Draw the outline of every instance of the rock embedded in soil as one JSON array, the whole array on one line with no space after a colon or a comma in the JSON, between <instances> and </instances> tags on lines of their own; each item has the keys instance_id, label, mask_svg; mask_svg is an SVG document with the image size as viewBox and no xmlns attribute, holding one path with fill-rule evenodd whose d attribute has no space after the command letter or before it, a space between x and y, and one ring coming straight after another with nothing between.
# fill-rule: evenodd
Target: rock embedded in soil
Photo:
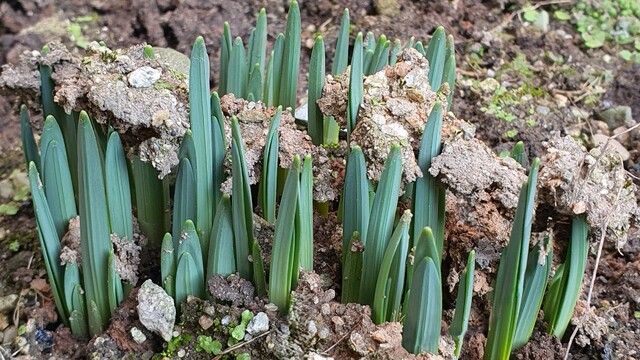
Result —
<instances>
[{"instance_id":1,"label":"rock embedded in soil","mask_svg":"<svg viewBox=\"0 0 640 360\"><path fill-rule=\"evenodd\" d=\"M166 293L164 289L154 283L150 280L146 280L141 287L138 293L138 304L137 309L140 321L147 329L156 333L162 337L166 341L171 340L176 317L176 309L173 298Z\"/></svg>"},{"instance_id":2,"label":"rock embedded in soil","mask_svg":"<svg viewBox=\"0 0 640 360\"><path fill-rule=\"evenodd\" d=\"M143 88L150 87L160 79L162 71L148 66L144 66L129 73L128 78L129 85L135 88Z\"/></svg>"},{"instance_id":3,"label":"rock embedded in soil","mask_svg":"<svg viewBox=\"0 0 640 360\"><path fill-rule=\"evenodd\" d=\"M313 199L319 202L325 202L337 199L340 194L338 190L341 186L342 176L338 176L334 168L327 150L321 146L315 146L306 132L297 129L294 119L289 110L283 110L279 129L279 167L289 169L295 155L300 155L301 159L308 155L312 156L314 182L313 191ZM257 184L261 174L261 166L267 134L269 130L270 120L275 115L275 109L266 107L262 102L250 102L243 99L237 99L231 93L221 97L221 105L223 112L227 117L236 116L238 121L244 143L245 159L250 185ZM231 129L230 122L225 121L226 143L229 151L231 144ZM222 185L222 192L230 194L232 180L230 176ZM225 166L229 175L231 166L230 161L226 161Z\"/></svg>"},{"instance_id":4,"label":"rock embedded in soil","mask_svg":"<svg viewBox=\"0 0 640 360\"><path fill-rule=\"evenodd\" d=\"M350 146L358 145L362 148L367 164L367 173L369 180L378 181L392 144L397 143L401 145L403 157L403 183L408 183L423 175L418 165L416 158L425 124L436 102L440 100L446 110L446 97L435 93L430 87L428 78L429 66L427 59L414 49L406 49L399 53L397 63L369 76L364 76L363 99L358 112L357 123L351 134ZM324 115L333 115L341 126L346 127L346 101L349 81L347 71L340 75L327 77L323 95L318 104Z\"/></svg>"},{"instance_id":5,"label":"rock embedded in soil","mask_svg":"<svg viewBox=\"0 0 640 360\"><path fill-rule=\"evenodd\" d=\"M51 43L49 54L43 55L36 51L21 56L21 63L15 67L9 65L4 66L0 79L0 88L10 93L21 95L23 101L39 110L40 84L38 64L53 66L52 78L55 84L54 99L67 113L84 110L105 129L110 126L120 133L125 146L143 160L151 163L159 172L161 178L168 174L178 163L177 153L180 139L189 127L188 106L188 86L185 76L160 57L149 59L143 55L144 44L121 50L112 50L93 42L87 46L86 55L82 58L74 55L60 43ZM37 129L41 124L34 124Z\"/></svg>"},{"instance_id":6,"label":"rock embedded in soil","mask_svg":"<svg viewBox=\"0 0 640 360\"><path fill-rule=\"evenodd\" d=\"M145 342L146 340L146 335L136 327L132 327L130 331L132 338L136 343L141 344Z\"/></svg>"},{"instance_id":7,"label":"rock embedded in soil","mask_svg":"<svg viewBox=\"0 0 640 360\"><path fill-rule=\"evenodd\" d=\"M15 307L18 299L18 295L16 294L11 294L4 296L0 297L0 313L6 313L13 310Z\"/></svg>"},{"instance_id":8,"label":"rock embedded in soil","mask_svg":"<svg viewBox=\"0 0 640 360\"><path fill-rule=\"evenodd\" d=\"M610 147L599 147L587 152L583 146L569 137L551 139L546 145L548 151L542 156L538 184L538 198L540 202L552 205L554 210L561 214L573 216L582 214L586 215L592 233L599 234L602 227L606 225L608 239L615 242L618 249L622 248L627 240L629 228L638 221L640 214L635 195L636 187L625 171L619 155Z\"/></svg>"},{"instance_id":9,"label":"rock embedded in soil","mask_svg":"<svg viewBox=\"0 0 640 360\"><path fill-rule=\"evenodd\" d=\"M255 337L256 336L268 331L269 327L269 319L266 313L262 312L259 312L251 319L246 328L247 333Z\"/></svg>"}]
</instances>

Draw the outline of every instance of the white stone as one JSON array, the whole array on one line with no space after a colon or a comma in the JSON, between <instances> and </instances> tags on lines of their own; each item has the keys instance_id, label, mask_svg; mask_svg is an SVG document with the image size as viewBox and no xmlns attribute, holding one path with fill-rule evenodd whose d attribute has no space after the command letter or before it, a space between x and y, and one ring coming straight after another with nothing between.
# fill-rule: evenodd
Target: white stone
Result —
<instances>
[{"instance_id":1,"label":"white stone","mask_svg":"<svg viewBox=\"0 0 640 360\"><path fill-rule=\"evenodd\" d=\"M131 86L137 88L144 88L152 86L156 82L160 79L162 72L159 70L152 68L148 66L144 66L140 68L135 70L128 75L128 81Z\"/></svg>"},{"instance_id":2,"label":"white stone","mask_svg":"<svg viewBox=\"0 0 640 360\"><path fill-rule=\"evenodd\" d=\"M251 336L256 336L265 332L269 330L269 319L265 312L260 312L254 316L250 321L247 326L246 331L247 333L253 335Z\"/></svg>"},{"instance_id":3,"label":"white stone","mask_svg":"<svg viewBox=\"0 0 640 360\"><path fill-rule=\"evenodd\" d=\"M160 335L167 342L171 340L176 317L176 308L173 298L167 294L163 288L155 284L150 280L146 280L140 288L138 295L138 302L137 309L140 321L147 329Z\"/></svg>"},{"instance_id":4,"label":"white stone","mask_svg":"<svg viewBox=\"0 0 640 360\"><path fill-rule=\"evenodd\" d=\"M133 339L136 343L141 344L145 342L147 338L146 337L146 336L141 330L136 327L132 327L134 328L131 328L130 332Z\"/></svg>"}]
</instances>

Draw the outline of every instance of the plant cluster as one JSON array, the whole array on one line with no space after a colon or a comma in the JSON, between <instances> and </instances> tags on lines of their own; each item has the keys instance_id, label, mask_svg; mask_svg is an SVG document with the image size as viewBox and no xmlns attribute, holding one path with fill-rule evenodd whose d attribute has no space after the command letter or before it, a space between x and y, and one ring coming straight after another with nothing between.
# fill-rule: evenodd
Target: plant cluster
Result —
<instances>
[{"instance_id":1,"label":"plant cluster","mask_svg":"<svg viewBox=\"0 0 640 360\"><path fill-rule=\"evenodd\" d=\"M619 50L618 55L626 61L640 63L640 4L634 0L606 0L596 2L581 0L571 8L571 13L561 10L554 11L555 18L559 20L570 21L580 34L584 45L589 48L599 48L605 46L616 46Z\"/></svg>"},{"instance_id":2,"label":"plant cluster","mask_svg":"<svg viewBox=\"0 0 640 360\"><path fill-rule=\"evenodd\" d=\"M173 196L173 209L169 212L169 181L158 180L156 171L138 158L127 159L117 132L98 129L85 112L67 114L52 101L51 68L41 65L43 112L47 118L38 150L27 117L23 116L23 139L39 233L47 270L57 308L64 322L78 335L99 334L130 286L122 282L123 275L116 270L116 253L121 243L133 240L132 202L136 204L140 230L152 241L163 243L160 256L162 287L180 303L190 295L206 297L206 280L215 274L225 275L236 273L253 283L259 296L266 295L286 315L301 270L313 270L313 209L325 214L328 204L313 204L312 156L295 155L288 169L279 168L279 129L283 108L293 108L297 103L301 24L298 3L290 4L285 34L279 34L266 61L266 13L262 10L246 47L240 37L232 41L230 26L225 24L221 42L219 92L210 92L209 60L202 36L196 39L192 50L189 80L190 129L182 139ZM391 146L377 185L367 177L367 165L361 147L350 143L339 214L343 229L342 250L342 301L370 305L374 322L403 321L403 345L408 351L438 353L442 314L442 263L444 243L445 189L428 173L432 159L440 154L443 120L451 99L455 76L454 40L439 27L426 47L412 39L403 48L414 48L429 60L429 86L440 94L424 126L417 159L423 177L402 186L403 159L399 143ZM538 164L534 160L527 183L523 184L510 242L500 262L485 359L508 359L511 350L527 343L540 308L551 265L550 239L542 240L529 251ZM345 131L348 139L358 123L363 96L363 79L394 63L404 46L383 36L357 34L349 62L349 13L344 12L331 73L349 75ZM277 108L270 120L256 200L252 195L239 120L223 114L220 97L229 93ZM576 250L554 277L545 305L554 334L561 337L576 301L585 259L586 223L576 224ZM324 41L320 35L313 46L310 63L307 130L316 145L337 146L341 126L335 119L322 114L316 102L321 97L325 76ZM449 330L459 355L468 322L473 290L475 252L471 252L459 286L454 317ZM275 225L268 280L253 224L255 202L261 207L263 219ZM81 261L60 265L61 240L67 231L71 220L80 215ZM215 355L223 344L203 335L197 341L201 350ZM230 332L229 346L243 338L250 311ZM226 162L231 162L231 195L221 193ZM410 208L399 215L399 195L404 192L410 200ZM524 163L521 143L510 155ZM230 125L231 143L227 152L225 129ZM144 56L153 57L153 48L145 47ZM543 265L536 259L547 257Z\"/></svg>"}]
</instances>

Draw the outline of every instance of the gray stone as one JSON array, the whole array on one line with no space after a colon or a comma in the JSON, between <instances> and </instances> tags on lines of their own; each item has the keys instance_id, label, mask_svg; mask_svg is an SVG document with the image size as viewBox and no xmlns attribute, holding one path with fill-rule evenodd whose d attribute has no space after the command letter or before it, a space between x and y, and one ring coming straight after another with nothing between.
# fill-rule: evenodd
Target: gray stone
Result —
<instances>
[{"instance_id":1,"label":"gray stone","mask_svg":"<svg viewBox=\"0 0 640 360\"><path fill-rule=\"evenodd\" d=\"M146 88L151 86L160 79L162 72L159 70L152 68L148 66L144 66L135 70L128 75L128 81L131 86L137 88Z\"/></svg>"},{"instance_id":2,"label":"gray stone","mask_svg":"<svg viewBox=\"0 0 640 360\"><path fill-rule=\"evenodd\" d=\"M146 337L146 336L141 330L136 327L132 327L134 328L131 328L130 332L133 339L136 343L141 344L145 342L147 338Z\"/></svg>"},{"instance_id":3,"label":"gray stone","mask_svg":"<svg viewBox=\"0 0 640 360\"><path fill-rule=\"evenodd\" d=\"M177 71L188 78L190 66L190 59L184 54L171 48L153 47L153 50L156 56L167 63L171 68Z\"/></svg>"},{"instance_id":4,"label":"gray stone","mask_svg":"<svg viewBox=\"0 0 640 360\"><path fill-rule=\"evenodd\" d=\"M173 298L167 294L163 288L155 284L150 280L146 280L140 288L138 295L138 303L137 308L140 321L147 329L158 334L166 341L171 340L176 317L176 309Z\"/></svg>"},{"instance_id":5,"label":"gray stone","mask_svg":"<svg viewBox=\"0 0 640 360\"><path fill-rule=\"evenodd\" d=\"M5 313L11 311L15 308L18 297L18 295L16 294L11 294L1 297L0 298L0 313Z\"/></svg>"},{"instance_id":6,"label":"gray stone","mask_svg":"<svg viewBox=\"0 0 640 360\"><path fill-rule=\"evenodd\" d=\"M603 111L598 115L602 120L607 123L610 129L612 130L626 124L632 120L632 114L630 106L614 106Z\"/></svg>"},{"instance_id":7,"label":"gray stone","mask_svg":"<svg viewBox=\"0 0 640 360\"><path fill-rule=\"evenodd\" d=\"M13 342L16 339L17 335L17 330L16 326L12 325L11 324L4 332L4 336L2 340L3 345L4 344L9 344Z\"/></svg>"},{"instance_id":8,"label":"gray stone","mask_svg":"<svg viewBox=\"0 0 640 360\"><path fill-rule=\"evenodd\" d=\"M260 312L252 318L247 326L246 331L247 333L253 335L251 336L256 336L265 332L269 330L269 319L266 313Z\"/></svg>"},{"instance_id":9,"label":"gray stone","mask_svg":"<svg viewBox=\"0 0 640 360\"><path fill-rule=\"evenodd\" d=\"M622 161L626 161L630 158L630 154L628 150L619 142L615 139L610 138L602 134L594 134L593 139L594 145L598 146L604 144L609 140L609 144L608 146L612 148L617 153L621 156Z\"/></svg>"}]
</instances>

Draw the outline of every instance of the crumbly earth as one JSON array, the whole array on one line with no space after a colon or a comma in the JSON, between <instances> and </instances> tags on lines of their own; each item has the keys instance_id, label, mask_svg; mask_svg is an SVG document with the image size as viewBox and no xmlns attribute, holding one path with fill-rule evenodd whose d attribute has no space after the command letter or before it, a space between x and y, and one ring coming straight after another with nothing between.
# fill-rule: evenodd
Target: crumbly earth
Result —
<instances>
[{"instance_id":1,"label":"crumbly earth","mask_svg":"<svg viewBox=\"0 0 640 360\"><path fill-rule=\"evenodd\" d=\"M38 51L23 54L19 66L5 65L0 80L0 88L6 93L21 94L23 103L35 104L40 95L38 64L46 65L53 68L52 78L55 84L54 99L68 113L85 110L100 124L112 127L120 133L124 144L144 161L148 161L160 172L159 177L165 177L178 162L177 153L180 139L189 127L186 75L179 72L160 57L150 59L143 55L144 45L139 45L123 50L112 50L95 42L87 45L85 56L81 57L71 53L64 45L56 42L49 44L50 51L42 56ZM157 75L141 83L134 80L134 75L142 69L152 71Z\"/></svg>"},{"instance_id":2,"label":"crumbly earth","mask_svg":"<svg viewBox=\"0 0 640 360\"><path fill-rule=\"evenodd\" d=\"M279 131L279 167L286 169L290 168L294 156L299 155L303 160L306 155L312 155L314 182L313 199L319 202L325 202L335 200L340 195L337 191L340 187L339 182L343 179L338 176L331 160L329 151L323 147L313 145L310 137L303 131L297 129L294 119L288 109L282 111ZM271 120L275 114L275 109L267 107L260 102L250 102L243 99L237 99L230 93L221 98L222 111L227 117L225 124L226 142L229 152L231 141L231 127L228 119L233 116L237 117L244 144L245 158L249 179L251 185L257 184L261 174L261 166L266 140ZM223 192L231 194L231 176L222 185ZM230 162L226 162L227 171L230 176Z\"/></svg>"},{"instance_id":3,"label":"crumbly earth","mask_svg":"<svg viewBox=\"0 0 640 360\"><path fill-rule=\"evenodd\" d=\"M593 232L599 234L606 225L607 239L616 243L619 250L626 243L630 226L638 221L640 210L637 205L636 187L626 173L619 155L605 144L588 152L583 146L569 137L551 139L547 145L547 150L541 160L539 188L541 201L553 205L557 212L567 215L576 215L585 214Z\"/></svg>"}]
</instances>

